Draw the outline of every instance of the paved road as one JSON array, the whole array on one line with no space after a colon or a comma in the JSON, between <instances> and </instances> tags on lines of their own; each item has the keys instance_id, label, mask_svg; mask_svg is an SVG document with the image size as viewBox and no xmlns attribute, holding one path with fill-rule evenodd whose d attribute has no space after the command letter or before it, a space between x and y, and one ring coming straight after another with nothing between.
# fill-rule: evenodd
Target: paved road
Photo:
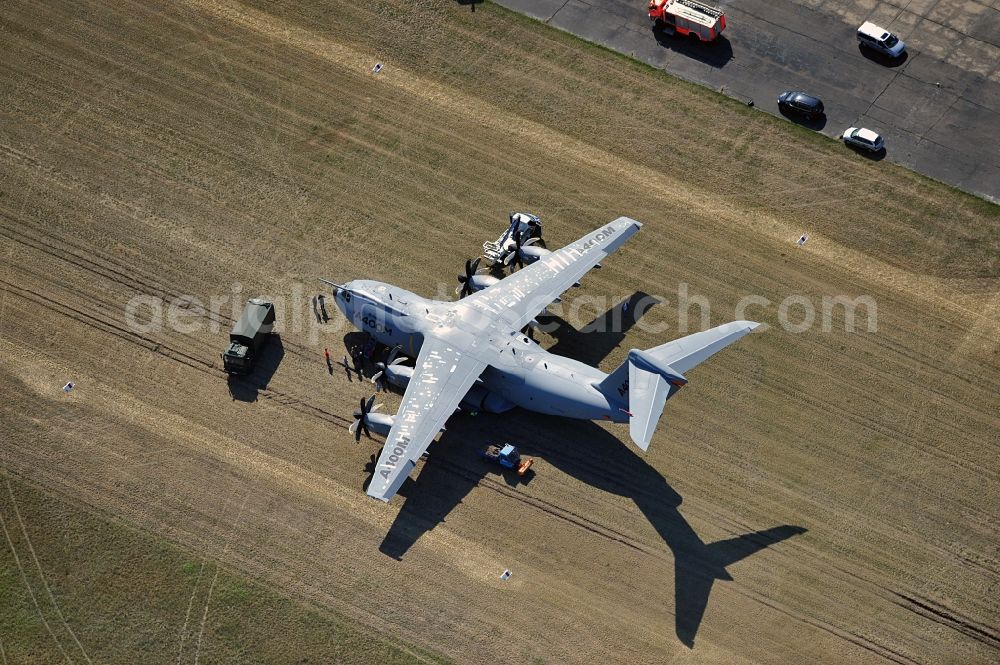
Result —
<instances>
[{"instance_id":1,"label":"paved road","mask_svg":"<svg viewBox=\"0 0 1000 665\"><path fill-rule=\"evenodd\" d=\"M812 127L834 138L850 125L867 126L885 135L888 159L965 190L1000 203L1000 0L910 0L904 7L874 0L854 0L844 3L825 3L820 0L736 0L723 4L727 15L727 30L717 43L704 45L686 39L653 34L641 0L496 0L499 4L688 79L741 98L753 99L757 108L777 115L776 95L786 89L803 89L824 99L827 120ZM856 45L855 30L863 20L873 20L894 31L908 43L908 57L896 64L865 53Z\"/></svg>"}]
</instances>

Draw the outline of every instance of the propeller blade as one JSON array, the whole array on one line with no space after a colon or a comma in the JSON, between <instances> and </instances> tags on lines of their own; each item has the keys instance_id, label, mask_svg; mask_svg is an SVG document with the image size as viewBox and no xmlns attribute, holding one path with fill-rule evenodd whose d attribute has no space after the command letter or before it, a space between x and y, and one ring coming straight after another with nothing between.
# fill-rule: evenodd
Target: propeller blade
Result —
<instances>
[{"instance_id":1,"label":"propeller blade","mask_svg":"<svg viewBox=\"0 0 1000 665\"><path fill-rule=\"evenodd\" d=\"M361 420L361 427L364 431L365 435L369 438L371 438L371 434L367 425L367 417ZM358 431L356 435L356 441L360 441L360 431Z\"/></svg>"},{"instance_id":2,"label":"propeller blade","mask_svg":"<svg viewBox=\"0 0 1000 665\"><path fill-rule=\"evenodd\" d=\"M515 235L515 243L516 247L515 252L515 263L517 264L519 269L523 269L524 265L523 257L522 253L523 241L522 234L519 233Z\"/></svg>"},{"instance_id":3,"label":"propeller blade","mask_svg":"<svg viewBox=\"0 0 1000 665\"><path fill-rule=\"evenodd\" d=\"M353 433L356 442L360 441L361 432L363 427L365 427L364 422L364 418L363 415L361 420L355 421L354 425L355 425Z\"/></svg>"},{"instance_id":4,"label":"propeller blade","mask_svg":"<svg viewBox=\"0 0 1000 665\"><path fill-rule=\"evenodd\" d=\"M375 400L376 396L374 393L367 401L365 405L364 410L366 415L372 411L372 406Z\"/></svg>"},{"instance_id":5,"label":"propeller blade","mask_svg":"<svg viewBox=\"0 0 1000 665\"><path fill-rule=\"evenodd\" d=\"M465 275L459 277L459 282L463 285L459 294L460 299L472 294L474 290L472 286L472 281L478 269L480 259L477 257L473 263L473 259L467 259L465 263Z\"/></svg>"},{"instance_id":6,"label":"propeller blade","mask_svg":"<svg viewBox=\"0 0 1000 665\"><path fill-rule=\"evenodd\" d=\"M391 365L396 364L396 360L399 355L401 350L401 346L397 344L398 345L393 346L389 353L388 358L387 356L386 364Z\"/></svg>"}]
</instances>

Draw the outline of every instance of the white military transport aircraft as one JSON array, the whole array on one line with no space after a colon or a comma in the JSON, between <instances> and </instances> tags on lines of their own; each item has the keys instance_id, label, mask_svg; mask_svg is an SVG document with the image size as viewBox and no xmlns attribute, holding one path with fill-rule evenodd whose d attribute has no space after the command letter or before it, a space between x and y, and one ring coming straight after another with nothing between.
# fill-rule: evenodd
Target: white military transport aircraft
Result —
<instances>
[{"instance_id":1,"label":"white military transport aircraft","mask_svg":"<svg viewBox=\"0 0 1000 665\"><path fill-rule=\"evenodd\" d=\"M501 413L517 406L542 413L580 419L629 422L631 439L646 451L666 401L688 382L683 373L750 332L758 323L739 320L646 350L631 350L625 362L609 374L569 358L550 354L520 332L532 319L643 226L633 219L623 216L502 280L457 302L434 301L385 283L358 279L342 285L322 280L333 288L336 305L355 326L386 346L398 346L416 357L415 367L407 383L400 408L394 416L381 416L389 432L367 494L387 502L398 490L439 431L460 404L470 409Z\"/></svg>"}]
</instances>

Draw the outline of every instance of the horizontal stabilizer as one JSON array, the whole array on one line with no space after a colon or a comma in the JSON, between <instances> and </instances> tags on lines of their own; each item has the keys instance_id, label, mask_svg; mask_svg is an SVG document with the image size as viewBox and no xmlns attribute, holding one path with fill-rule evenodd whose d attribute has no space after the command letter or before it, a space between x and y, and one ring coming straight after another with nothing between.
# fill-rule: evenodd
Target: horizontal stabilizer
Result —
<instances>
[{"instance_id":1,"label":"horizontal stabilizer","mask_svg":"<svg viewBox=\"0 0 1000 665\"><path fill-rule=\"evenodd\" d=\"M669 365L658 361L651 353L633 349L628 356L631 363L638 369L661 376L665 380L672 385L680 387L687 383L687 379L673 368Z\"/></svg>"},{"instance_id":2,"label":"horizontal stabilizer","mask_svg":"<svg viewBox=\"0 0 1000 665\"><path fill-rule=\"evenodd\" d=\"M742 320L732 322L701 332L690 335L647 350L645 353L657 362L668 365L679 373L686 372L724 348L738 340L761 324L755 322Z\"/></svg>"}]
</instances>

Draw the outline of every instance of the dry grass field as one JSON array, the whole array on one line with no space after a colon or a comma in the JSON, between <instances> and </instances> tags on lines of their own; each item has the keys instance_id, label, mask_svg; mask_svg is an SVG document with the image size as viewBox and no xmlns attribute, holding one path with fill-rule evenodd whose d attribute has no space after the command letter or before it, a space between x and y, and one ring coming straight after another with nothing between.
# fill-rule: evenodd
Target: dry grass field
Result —
<instances>
[{"instance_id":1,"label":"dry grass field","mask_svg":"<svg viewBox=\"0 0 1000 665\"><path fill-rule=\"evenodd\" d=\"M486 4L203 0L145 3L54 2L0 5L0 343L0 513L8 537L0 545L0 615L0 662L399 662L524 663L988 663L1000 659L998 346L1000 223L998 208L587 44ZM559 246L623 213L646 223L642 232L565 300L585 321L635 292L661 299L627 334L560 331L542 338L559 352L611 369L633 348L647 348L679 334L679 288L710 302L712 325L728 321L742 297L762 297L746 314L769 325L689 374L690 386L669 404L648 455L635 453L624 427L565 421L523 413L455 417L417 476L389 506L370 500L362 490L377 442L349 438L351 409L372 387L326 371L322 349L343 355L345 326L312 324L315 277L381 279L429 296L450 291L463 262L502 230L508 210L541 214L549 243ZM279 299L283 326L263 376L228 387L219 359L236 304L258 293ZM843 311L797 335L779 325L779 304L792 295L819 306L824 296L870 297L877 305L877 331L846 331ZM537 459L531 483L512 486L477 459L477 447L509 437ZM163 328L128 326L127 305L135 296L220 302L217 313L190 306ZM255 650L279 632L288 650Z\"/></svg>"}]
</instances>

